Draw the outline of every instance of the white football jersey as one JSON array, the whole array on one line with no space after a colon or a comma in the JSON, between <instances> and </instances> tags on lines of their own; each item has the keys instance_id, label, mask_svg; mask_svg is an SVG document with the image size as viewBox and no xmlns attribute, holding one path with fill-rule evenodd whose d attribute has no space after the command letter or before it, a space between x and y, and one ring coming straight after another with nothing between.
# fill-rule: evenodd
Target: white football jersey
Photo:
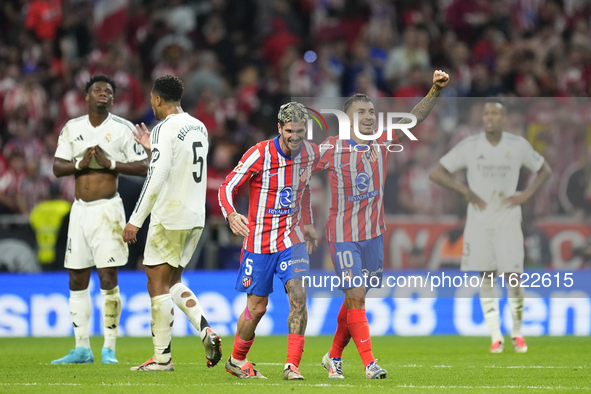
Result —
<instances>
[{"instance_id":1,"label":"white football jersey","mask_svg":"<svg viewBox=\"0 0 591 394\"><path fill-rule=\"evenodd\" d=\"M130 220L134 226L141 227L147 216L151 213L151 224L162 224L165 229L172 230L191 229L195 227L203 227L205 223L205 215L207 172L208 136L206 128L203 123L186 113L170 115L152 130L151 137L152 157L146 180Z\"/></svg>"},{"instance_id":2,"label":"white football jersey","mask_svg":"<svg viewBox=\"0 0 591 394\"><path fill-rule=\"evenodd\" d=\"M463 168L467 168L467 180L469 188L483 200L487 203L486 210L480 211L472 204L468 204L467 220L492 228L504 227L521 221L521 207L507 208L504 199L515 194L519 178L520 169L523 165L533 172L539 172L544 162L544 158L534 150L528 141L521 137L503 131L501 139L496 146L492 146L483 133L463 139L449 152L440 159L440 164L451 173Z\"/></svg>"},{"instance_id":3,"label":"white football jersey","mask_svg":"<svg viewBox=\"0 0 591 394\"><path fill-rule=\"evenodd\" d=\"M118 162L122 162L126 163L143 160L147 158L147 154L142 146L134 141L134 137L132 131L136 129L132 123L122 118L110 113L103 123L96 128L91 125L89 120L89 116L85 115L68 121L62 130L59 137L55 157L70 161L80 161L89 147L98 146L103 149L108 159L113 159ZM90 168L97 169L103 168L96 161L93 156L89 165Z\"/></svg>"}]
</instances>

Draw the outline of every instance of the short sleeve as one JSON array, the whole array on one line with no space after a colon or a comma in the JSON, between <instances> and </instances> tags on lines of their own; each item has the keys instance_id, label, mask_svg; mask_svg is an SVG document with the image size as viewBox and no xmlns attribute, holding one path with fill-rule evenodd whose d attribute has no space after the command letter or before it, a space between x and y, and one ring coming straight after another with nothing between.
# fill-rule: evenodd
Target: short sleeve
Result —
<instances>
[{"instance_id":1,"label":"short sleeve","mask_svg":"<svg viewBox=\"0 0 591 394\"><path fill-rule=\"evenodd\" d=\"M521 140L522 144L521 155L522 165L524 166L533 172L538 172L541 168L545 160L538 152L534 150L531 144L526 140L522 138Z\"/></svg>"},{"instance_id":2,"label":"short sleeve","mask_svg":"<svg viewBox=\"0 0 591 394\"><path fill-rule=\"evenodd\" d=\"M74 160L73 159L73 155L69 135L69 128L67 123L60 133L58 140L57 148L55 153L55 157L70 161Z\"/></svg>"},{"instance_id":3,"label":"short sleeve","mask_svg":"<svg viewBox=\"0 0 591 394\"><path fill-rule=\"evenodd\" d=\"M453 173L459 170L467 167L467 161L466 157L469 144L464 140L458 144L450 151L441 158L439 162L445 169L451 173Z\"/></svg>"}]
</instances>

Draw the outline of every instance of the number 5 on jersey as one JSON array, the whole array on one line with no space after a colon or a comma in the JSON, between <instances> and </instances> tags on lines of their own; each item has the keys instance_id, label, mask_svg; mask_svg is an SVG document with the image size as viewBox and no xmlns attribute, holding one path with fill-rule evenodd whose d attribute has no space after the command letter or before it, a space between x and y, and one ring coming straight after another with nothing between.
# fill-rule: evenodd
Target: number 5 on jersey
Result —
<instances>
[{"instance_id":1,"label":"number 5 on jersey","mask_svg":"<svg viewBox=\"0 0 591 394\"><path fill-rule=\"evenodd\" d=\"M204 166L204 161L203 157L199 156L197 150L198 148L202 148L203 146L201 142L199 141L194 141L192 147L193 145L193 164L199 164L199 170L192 173L193 174L193 178L196 183L200 183L202 179L203 172Z\"/></svg>"}]
</instances>

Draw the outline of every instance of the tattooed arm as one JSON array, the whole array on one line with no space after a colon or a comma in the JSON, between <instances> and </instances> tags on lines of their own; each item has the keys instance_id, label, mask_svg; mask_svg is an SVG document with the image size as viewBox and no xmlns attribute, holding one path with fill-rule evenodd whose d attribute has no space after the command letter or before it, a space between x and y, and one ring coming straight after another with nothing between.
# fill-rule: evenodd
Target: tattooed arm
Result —
<instances>
[{"instance_id":1,"label":"tattooed arm","mask_svg":"<svg viewBox=\"0 0 591 394\"><path fill-rule=\"evenodd\" d=\"M433 73L433 85L428 94L415 106L411 112L411 114L415 115L417 119L417 125L421 123L429 114L434 106L435 102L444 86L445 87L449 81L449 75L442 71L438 70ZM400 142L407 136L401 129L395 129L396 136ZM403 118L398 123L400 124L411 123L411 118Z\"/></svg>"}]
</instances>

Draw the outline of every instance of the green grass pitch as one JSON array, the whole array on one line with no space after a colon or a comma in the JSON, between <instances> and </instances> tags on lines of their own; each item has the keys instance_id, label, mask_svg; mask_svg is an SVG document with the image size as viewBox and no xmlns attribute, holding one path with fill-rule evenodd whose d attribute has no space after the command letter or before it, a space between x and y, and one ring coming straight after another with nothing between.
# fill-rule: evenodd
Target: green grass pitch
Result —
<instances>
[{"instance_id":1,"label":"green grass pitch","mask_svg":"<svg viewBox=\"0 0 591 394\"><path fill-rule=\"evenodd\" d=\"M528 337L529 353L516 355L508 345L504 354L488 354L489 338L448 336L408 337L385 336L372 338L374 354L379 360L379 364L389 372L388 380L365 380L360 358L352 341L345 350L343 370L346 378L342 380L329 380L319 361L330 347L331 337L311 337L306 339L306 346L300 369L307 380L288 382L282 380L282 371L286 356L287 336L257 338L248 357L268 380L240 380L225 372L224 363L231 352L233 337L224 337L222 345L224 358L216 368L206 368L204 353L197 337L173 338L172 349L175 372L133 372L128 369L143 362L151 356L153 351L151 338L119 338L117 346L118 365L100 365L101 337L91 338L96 363L88 365L50 365L51 360L65 355L73 346L74 338L0 338L0 393L38 392L47 393L148 393L157 391L177 394L184 393L316 393L377 393L388 392L417 393L434 392L457 393L586 392L591 393L591 337Z\"/></svg>"}]
</instances>

